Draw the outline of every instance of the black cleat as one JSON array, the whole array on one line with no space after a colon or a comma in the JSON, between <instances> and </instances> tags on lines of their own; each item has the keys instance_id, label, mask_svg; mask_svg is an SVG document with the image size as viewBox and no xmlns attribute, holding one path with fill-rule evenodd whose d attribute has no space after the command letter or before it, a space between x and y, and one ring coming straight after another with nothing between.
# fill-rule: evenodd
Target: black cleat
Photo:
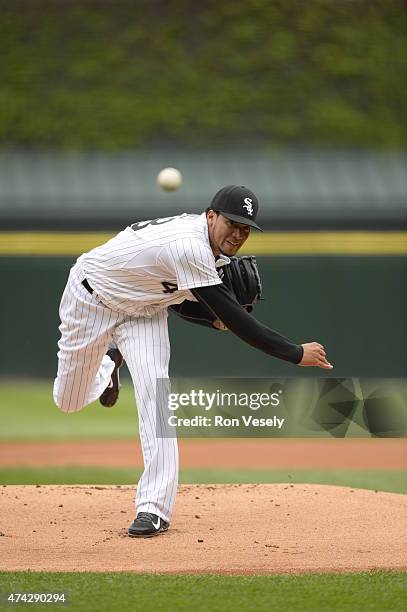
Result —
<instances>
[{"instance_id":1,"label":"black cleat","mask_svg":"<svg viewBox=\"0 0 407 612\"><path fill-rule=\"evenodd\" d=\"M139 512L132 524L128 529L128 535L132 537L151 537L167 531L170 525L160 517L154 514L145 512Z\"/></svg>"},{"instance_id":2,"label":"black cleat","mask_svg":"<svg viewBox=\"0 0 407 612\"><path fill-rule=\"evenodd\" d=\"M112 373L111 377L111 381L108 387L104 390L99 399L101 404L106 407L112 407L116 402L118 398L119 392L121 387L119 379L119 369L123 364L124 360L122 355L118 349L111 348L107 351L107 355L114 361L115 367Z\"/></svg>"}]
</instances>

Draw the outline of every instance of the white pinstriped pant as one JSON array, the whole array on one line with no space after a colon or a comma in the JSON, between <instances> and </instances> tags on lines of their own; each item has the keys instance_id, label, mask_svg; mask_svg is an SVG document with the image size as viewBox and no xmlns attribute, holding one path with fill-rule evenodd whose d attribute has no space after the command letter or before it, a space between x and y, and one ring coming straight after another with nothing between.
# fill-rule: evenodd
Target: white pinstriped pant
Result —
<instances>
[{"instance_id":1,"label":"white pinstriped pant","mask_svg":"<svg viewBox=\"0 0 407 612\"><path fill-rule=\"evenodd\" d=\"M97 297L86 290L81 283L83 276L80 271L80 266L76 265L71 271L60 305L61 318L57 376L54 383L54 401L63 412L70 413L81 409L98 398L109 383L114 364L106 354L110 342L114 341L125 359L133 381L139 417L139 429L145 468L137 486L136 501L137 512L141 511L154 513L169 522L175 501L178 479L178 453L176 437L158 438L156 432L156 379L167 379L170 353L167 322L167 309L163 310L151 318L129 316L112 310L101 304Z\"/></svg>"}]
</instances>

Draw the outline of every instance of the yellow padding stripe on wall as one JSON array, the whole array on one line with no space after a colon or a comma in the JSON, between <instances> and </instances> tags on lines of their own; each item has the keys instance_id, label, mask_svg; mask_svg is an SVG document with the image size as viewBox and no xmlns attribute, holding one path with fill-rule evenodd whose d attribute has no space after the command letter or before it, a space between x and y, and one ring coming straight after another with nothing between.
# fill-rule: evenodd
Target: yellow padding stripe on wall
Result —
<instances>
[{"instance_id":1,"label":"yellow padding stripe on wall","mask_svg":"<svg viewBox=\"0 0 407 612\"><path fill-rule=\"evenodd\" d=\"M355 231L332 232L326 231L312 231L308 232L279 232L253 233L238 254L273 255L311 255L407 255L407 232L377 231L369 231L365 232ZM96 232L92 233L82 232L0 232L0 256L77 256L103 243L112 237L113 233Z\"/></svg>"}]
</instances>

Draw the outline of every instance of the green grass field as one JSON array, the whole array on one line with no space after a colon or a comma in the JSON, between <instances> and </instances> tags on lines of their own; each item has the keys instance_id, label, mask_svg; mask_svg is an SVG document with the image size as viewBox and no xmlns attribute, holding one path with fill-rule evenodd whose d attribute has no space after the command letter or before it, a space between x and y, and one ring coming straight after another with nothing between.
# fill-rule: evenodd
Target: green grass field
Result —
<instances>
[{"instance_id":1,"label":"green grass field","mask_svg":"<svg viewBox=\"0 0 407 612\"><path fill-rule=\"evenodd\" d=\"M9 610L13 607L6 604L6 595L12 592L66 592L68 599L68 609L77 611L108 610L208 611L262 610L315 611L404 610L407 587L407 573L393 572L377 572L354 574L318 574L259 576L169 575L144 575L124 573L66 573L2 572L0 576L0 609ZM52 400L52 386L50 382L9 382L0 383L2 427L0 431L0 440L23 440L135 439L138 435L138 422L131 385L126 385L122 391L120 404L113 410L104 410L96 403L80 413L66 415L59 412ZM402 470L285 470L181 469L180 483L267 483L282 482L330 484L407 494L407 476ZM0 468L0 484L135 484L140 474L138 470L79 466L32 468L28 467ZM58 609L58 605L30 605L36 609Z\"/></svg>"},{"instance_id":2,"label":"green grass field","mask_svg":"<svg viewBox=\"0 0 407 612\"><path fill-rule=\"evenodd\" d=\"M0 573L0 590L4 596L12 592L67 592L68 608L77 611L122 610L159 611L202 611L225 612L239 610L267 611L271 610L304 611L393 611L404 610L407 584L407 574L398 572L378 572L354 574L317 574L261 576L171 575L140 575L125 573L96 574L92 573L73 574L69 573ZM49 609L50 606L35 605L35 609ZM3 604L2 609L12 609ZM54 610L59 606L51 606Z\"/></svg>"},{"instance_id":3,"label":"green grass field","mask_svg":"<svg viewBox=\"0 0 407 612\"><path fill-rule=\"evenodd\" d=\"M113 410L103 409L97 401L84 410L67 415L58 410L53 401L52 394L52 382L42 381L9 381L0 383L1 404L0 413L2 424L0 431L0 440L22 440L103 439L135 439L138 435L138 425L137 412L131 384L127 384L121 391L120 401Z\"/></svg>"},{"instance_id":4,"label":"green grass field","mask_svg":"<svg viewBox=\"0 0 407 612\"><path fill-rule=\"evenodd\" d=\"M395 471L321 470L263 470L201 469L180 469L180 482L193 484L234 483L304 483L327 484L407 494L407 479L406 472L402 470ZM141 471L129 469L65 466L63 467L35 468L26 467L6 468L0 468L0 484L136 484Z\"/></svg>"},{"instance_id":5,"label":"green grass field","mask_svg":"<svg viewBox=\"0 0 407 612\"><path fill-rule=\"evenodd\" d=\"M0 385L1 404L0 411L2 426L0 430L0 440L30 441L41 440L120 439L138 439L138 419L131 384L128 380L121 392L120 401L114 410L104 409L96 403L77 413L67 415L60 412L52 402L52 381L2 381ZM187 483L285 482L327 484L365 488L401 493L407 493L407 476L403 470L320 470L218 469L181 469L180 482ZM118 468L104 468L68 466L64 467L34 468L26 467L0 468L0 484L122 484L135 483L141 473L137 470Z\"/></svg>"}]
</instances>

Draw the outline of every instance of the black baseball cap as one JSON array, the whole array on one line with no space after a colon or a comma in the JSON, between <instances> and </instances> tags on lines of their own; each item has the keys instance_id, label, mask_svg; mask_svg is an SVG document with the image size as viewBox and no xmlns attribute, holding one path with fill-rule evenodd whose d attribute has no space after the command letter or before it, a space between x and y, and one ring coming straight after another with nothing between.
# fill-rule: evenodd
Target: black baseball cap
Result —
<instances>
[{"instance_id":1,"label":"black baseball cap","mask_svg":"<svg viewBox=\"0 0 407 612\"><path fill-rule=\"evenodd\" d=\"M227 218L238 223L248 225L257 229L263 231L255 222L258 211L259 202L257 198L253 192L245 186L231 185L224 187L217 192L213 198L209 208L220 213Z\"/></svg>"}]
</instances>

